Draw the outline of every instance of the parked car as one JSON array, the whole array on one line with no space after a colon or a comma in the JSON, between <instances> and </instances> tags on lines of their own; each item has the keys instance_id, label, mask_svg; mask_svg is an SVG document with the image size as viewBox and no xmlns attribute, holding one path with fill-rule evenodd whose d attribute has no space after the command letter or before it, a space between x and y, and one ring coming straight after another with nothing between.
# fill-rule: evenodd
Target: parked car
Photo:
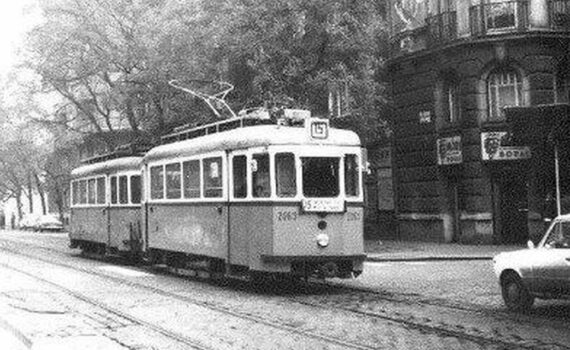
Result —
<instances>
[{"instance_id":1,"label":"parked car","mask_svg":"<svg viewBox=\"0 0 570 350\"><path fill-rule=\"evenodd\" d=\"M503 299L507 307L512 310L519 311L527 310L533 305L535 298L550 299L570 298L570 213L554 219L541 240L536 246L529 240L528 245L529 249L500 253L493 259L495 272L499 279Z\"/></svg>"},{"instance_id":2,"label":"parked car","mask_svg":"<svg viewBox=\"0 0 570 350\"><path fill-rule=\"evenodd\" d=\"M42 215L38 220L34 229L41 232L46 231L62 231L63 229L63 225L61 221L56 217L52 215L47 214L49 215Z\"/></svg>"},{"instance_id":3,"label":"parked car","mask_svg":"<svg viewBox=\"0 0 570 350\"><path fill-rule=\"evenodd\" d=\"M38 224L40 217L37 215L32 214L28 214L24 216L23 217L19 223L19 228L22 230L35 230Z\"/></svg>"}]
</instances>

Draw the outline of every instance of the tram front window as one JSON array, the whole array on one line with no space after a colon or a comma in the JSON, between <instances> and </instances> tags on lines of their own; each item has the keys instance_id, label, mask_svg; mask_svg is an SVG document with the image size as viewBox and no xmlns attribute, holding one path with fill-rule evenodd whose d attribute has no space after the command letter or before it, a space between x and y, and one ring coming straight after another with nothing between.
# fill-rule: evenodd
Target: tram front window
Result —
<instances>
[{"instance_id":1,"label":"tram front window","mask_svg":"<svg viewBox=\"0 0 570 350\"><path fill-rule=\"evenodd\" d=\"M302 165L303 193L305 197L337 197L339 194L339 167L340 159L335 157L301 157Z\"/></svg>"},{"instance_id":2,"label":"tram front window","mask_svg":"<svg viewBox=\"0 0 570 350\"><path fill-rule=\"evenodd\" d=\"M295 160L294 154L290 153L279 153L275 155L276 187L278 197L295 197L296 193L296 183Z\"/></svg>"},{"instance_id":3,"label":"tram front window","mask_svg":"<svg viewBox=\"0 0 570 350\"><path fill-rule=\"evenodd\" d=\"M253 157L253 161L255 165L253 170L252 177L253 197L261 198L265 198L270 197L271 192L269 170L270 172L269 161L269 154L254 154Z\"/></svg>"}]
</instances>

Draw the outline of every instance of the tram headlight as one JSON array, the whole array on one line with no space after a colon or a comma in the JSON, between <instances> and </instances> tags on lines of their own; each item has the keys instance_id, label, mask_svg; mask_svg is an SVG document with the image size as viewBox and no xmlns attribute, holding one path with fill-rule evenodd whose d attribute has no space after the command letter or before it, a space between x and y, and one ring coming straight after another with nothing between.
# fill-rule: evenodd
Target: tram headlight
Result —
<instances>
[{"instance_id":1,"label":"tram headlight","mask_svg":"<svg viewBox=\"0 0 570 350\"><path fill-rule=\"evenodd\" d=\"M317 241L318 246L323 248L328 246L329 242L329 237L327 234L321 233L323 234L319 234L316 239Z\"/></svg>"}]
</instances>

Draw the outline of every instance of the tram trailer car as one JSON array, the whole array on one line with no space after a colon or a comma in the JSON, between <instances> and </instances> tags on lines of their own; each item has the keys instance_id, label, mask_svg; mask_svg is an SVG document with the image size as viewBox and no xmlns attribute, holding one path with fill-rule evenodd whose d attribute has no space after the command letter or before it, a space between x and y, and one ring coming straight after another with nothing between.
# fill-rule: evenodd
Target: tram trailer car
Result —
<instances>
[{"instance_id":1,"label":"tram trailer car","mask_svg":"<svg viewBox=\"0 0 570 350\"><path fill-rule=\"evenodd\" d=\"M179 268L204 269L212 273L236 276L283 275L351 278L362 272L365 255L363 251L363 172L365 161L358 136L350 131L329 128L326 120L309 118L304 128L279 125L259 125L226 131L154 147L143 157L143 177L145 192L143 203L143 218L145 229L145 252L153 263L162 263Z\"/></svg>"},{"instance_id":2,"label":"tram trailer car","mask_svg":"<svg viewBox=\"0 0 570 350\"><path fill-rule=\"evenodd\" d=\"M141 172L142 157L123 157L85 165L73 170L72 174L71 190L70 243L70 248L80 248L84 253L123 255L131 258L138 257L142 251L141 200L142 191Z\"/></svg>"}]
</instances>

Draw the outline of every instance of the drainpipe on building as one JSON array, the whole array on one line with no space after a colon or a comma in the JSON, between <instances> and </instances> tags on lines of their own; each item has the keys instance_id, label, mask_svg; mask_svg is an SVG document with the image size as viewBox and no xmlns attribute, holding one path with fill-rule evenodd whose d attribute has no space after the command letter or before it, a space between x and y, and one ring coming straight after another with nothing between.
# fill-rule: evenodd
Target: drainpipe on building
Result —
<instances>
[{"instance_id":1,"label":"drainpipe on building","mask_svg":"<svg viewBox=\"0 0 570 350\"><path fill-rule=\"evenodd\" d=\"M554 144L555 171L556 193L556 200L557 216L561 215L561 203L560 184L559 163L558 146L556 142Z\"/></svg>"}]
</instances>

